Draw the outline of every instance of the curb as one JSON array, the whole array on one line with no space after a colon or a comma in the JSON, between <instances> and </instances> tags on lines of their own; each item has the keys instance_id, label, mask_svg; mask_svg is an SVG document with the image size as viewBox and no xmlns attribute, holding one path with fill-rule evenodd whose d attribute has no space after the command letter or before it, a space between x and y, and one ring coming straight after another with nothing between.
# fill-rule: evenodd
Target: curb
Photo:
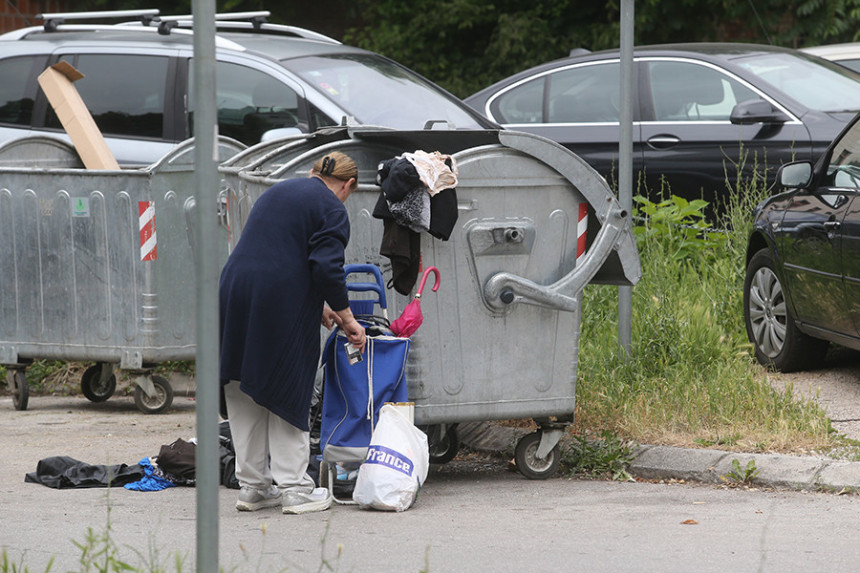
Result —
<instances>
[{"instance_id":1,"label":"curb","mask_svg":"<svg viewBox=\"0 0 860 573\"><path fill-rule=\"evenodd\" d=\"M860 491L860 462L852 462L812 456L796 456L777 454L750 454L708 449L697 449L652 445L643 445L636 448L628 471L632 476L644 479L673 479L720 484L733 481L729 478L722 479L733 471L733 463L736 459L744 470L752 460L757 473L751 484L758 486L807 490ZM488 422L459 423L457 432L462 444L474 450L488 452L500 452L509 457L513 456L517 440L527 432L521 429L501 426Z\"/></svg>"}]
</instances>

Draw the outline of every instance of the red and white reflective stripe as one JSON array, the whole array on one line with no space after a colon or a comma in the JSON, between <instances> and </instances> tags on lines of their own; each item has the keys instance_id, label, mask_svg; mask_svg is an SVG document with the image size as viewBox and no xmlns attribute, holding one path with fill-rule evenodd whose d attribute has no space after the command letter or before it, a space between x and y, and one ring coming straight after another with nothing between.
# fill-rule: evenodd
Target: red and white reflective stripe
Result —
<instances>
[{"instance_id":1,"label":"red and white reflective stripe","mask_svg":"<svg viewBox=\"0 0 860 573\"><path fill-rule=\"evenodd\" d=\"M588 223L587 219L588 209L588 204L584 202L579 204L578 222L577 229L577 261L584 255L586 248L587 229Z\"/></svg>"},{"instance_id":2,"label":"red and white reflective stripe","mask_svg":"<svg viewBox=\"0 0 860 573\"><path fill-rule=\"evenodd\" d=\"M139 201L139 208L140 255L142 261L150 261L157 260L157 242L155 220L155 211L154 202L150 201Z\"/></svg>"}]
</instances>

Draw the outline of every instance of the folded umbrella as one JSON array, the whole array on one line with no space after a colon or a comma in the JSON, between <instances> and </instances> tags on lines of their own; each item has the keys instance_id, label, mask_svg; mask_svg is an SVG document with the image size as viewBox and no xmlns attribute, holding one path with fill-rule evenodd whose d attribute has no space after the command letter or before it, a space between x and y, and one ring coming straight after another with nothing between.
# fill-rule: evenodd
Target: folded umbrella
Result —
<instances>
[{"instance_id":1,"label":"folded umbrella","mask_svg":"<svg viewBox=\"0 0 860 573\"><path fill-rule=\"evenodd\" d=\"M438 270L435 266L429 266L424 272L417 292L414 298L404 309L400 316L389 325L391 330L397 337L410 337L419 327L423 321L423 314L421 310L420 301L424 287L428 277L431 272L435 275L435 283L432 289L433 293L437 291L440 285L440 274Z\"/></svg>"}]
</instances>

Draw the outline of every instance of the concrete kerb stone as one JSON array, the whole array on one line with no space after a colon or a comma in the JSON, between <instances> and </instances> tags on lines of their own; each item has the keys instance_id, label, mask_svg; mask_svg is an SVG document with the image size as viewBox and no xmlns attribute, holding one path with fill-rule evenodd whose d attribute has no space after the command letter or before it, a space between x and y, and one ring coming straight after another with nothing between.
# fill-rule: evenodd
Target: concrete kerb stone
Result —
<instances>
[{"instance_id":1,"label":"concrete kerb stone","mask_svg":"<svg viewBox=\"0 0 860 573\"><path fill-rule=\"evenodd\" d=\"M679 479L706 482L720 481L715 471L718 464L727 456L727 452L714 450L683 449L665 446L648 446L638 448L635 452L629 471L631 475L647 479Z\"/></svg>"},{"instance_id":2,"label":"concrete kerb stone","mask_svg":"<svg viewBox=\"0 0 860 573\"><path fill-rule=\"evenodd\" d=\"M674 479L707 483L720 483L737 481L729 477L735 470L732 462L737 459L740 469L739 478L743 479L750 461L755 462L751 468L757 472L750 482L755 485L780 488L845 490L860 492L860 462L849 462L809 456L795 456L775 454L753 454L705 449L692 449L653 445L642 445L635 448L629 470L630 475L644 479ZM500 452L512 457L517 440L527 432L521 429L507 427L485 422L461 423L457 430L461 443L475 450Z\"/></svg>"},{"instance_id":3,"label":"concrete kerb stone","mask_svg":"<svg viewBox=\"0 0 860 573\"><path fill-rule=\"evenodd\" d=\"M836 461L829 461L821 470L816 479L816 485L836 490L850 490L860 492L860 463L856 462Z\"/></svg>"},{"instance_id":4,"label":"concrete kerb stone","mask_svg":"<svg viewBox=\"0 0 860 573\"><path fill-rule=\"evenodd\" d=\"M755 454L729 453L716 465L715 472L717 476L725 476L730 481L734 481L729 477L732 472L741 474L733 477L743 479L748 466L752 460L754 465L749 469L757 471L750 483L775 487L808 488L815 486L820 472L827 463L824 459L812 457L802 457L773 454ZM738 461L740 468L740 473L733 466L734 460Z\"/></svg>"}]
</instances>

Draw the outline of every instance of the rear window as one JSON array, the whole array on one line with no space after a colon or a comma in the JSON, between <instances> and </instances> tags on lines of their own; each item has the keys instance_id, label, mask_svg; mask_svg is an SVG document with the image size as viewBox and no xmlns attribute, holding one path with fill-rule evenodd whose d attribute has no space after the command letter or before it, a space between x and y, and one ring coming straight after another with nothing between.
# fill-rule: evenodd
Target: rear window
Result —
<instances>
[{"instance_id":1,"label":"rear window","mask_svg":"<svg viewBox=\"0 0 860 573\"><path fill-rule=\"evenodd\" d=\"M85 77L74 83L77 89L99 128L104 135L129 136L140 138L162 138L164 133L164 112L169 61L167 57L156 56L85 54L72 58L67 58ZM60 123L53 111L49 111L48 126L60 128Z\"/></svg>"},{"instance_id":2,"label":"rear window","mask_svg":"<svg viewBox=\"0 0 860 573\"><path fill-rule=\"evenodd\" d=\"M299 76L361 124L375 125L407 130L422 130L428 121L444 121L454 128L463 129L479 129L485 127L467 110L466 106L411 71L385 58L371 54L344 54L337 55L306 57L284 60L284 66Z\"/></svg>"}]
</instances>

